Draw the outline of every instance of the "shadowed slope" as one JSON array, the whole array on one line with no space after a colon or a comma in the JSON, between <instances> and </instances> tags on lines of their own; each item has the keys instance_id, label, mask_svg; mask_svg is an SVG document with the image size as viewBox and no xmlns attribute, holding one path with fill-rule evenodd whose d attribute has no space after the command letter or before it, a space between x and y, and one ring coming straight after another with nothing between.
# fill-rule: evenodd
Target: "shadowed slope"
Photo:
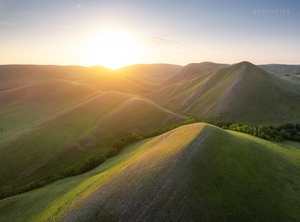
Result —
<instances>
[{"instance_id":1,"label":"shadowed slope","mask_svg":"<svg viewBox=\"0 0 300 222\"><path fill-rule=\"evenodd\" d=\"M280 79L269 73L248 62L242 62L193 79L185 82L180 82L171 86L153 93L150 97L155 99L169 108L183 113L217 121L230 121L242 123L263 124L273 124L289 122L300 122L300 89L299 85Z\"/></svg>"},{"instance_id":2,"label":"shadowed slope","mask_svg":"<svg viewBox=\"0 0 300 222\"><path fill-rule=\"evenodd\" d=\"M299 188L300 190L300 155L299 148L272 143L250 136L235 132L225 131L207 124L190 124L176 129L150 140L139 143L127 148L120 154L96 169L84 175L61 181L41 189L0 201L0 214L3 220L16 220L20 217L24 221L44 221L49 220L62 221L197 221L297 221L300 217L300 211L298 207L300 203ZM26 210L21 208L29 199L32 203Z\"/></svg>"}]
</instances>

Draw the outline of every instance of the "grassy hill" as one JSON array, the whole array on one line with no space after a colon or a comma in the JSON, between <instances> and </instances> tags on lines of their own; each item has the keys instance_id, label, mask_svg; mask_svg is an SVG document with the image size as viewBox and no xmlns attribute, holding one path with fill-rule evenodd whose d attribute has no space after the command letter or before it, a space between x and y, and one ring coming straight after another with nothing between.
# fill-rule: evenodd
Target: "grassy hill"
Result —
<instances>
[{"instance_id":1,"label":"grassy hill","mask_svg":"<svg viewBox=\"0 0 300 222\"><path fill-rule=\"evenodd\" d=\"M22 86L42 81L56 79L74 80L79 80L84 79L88 77L94 76L98 76L100 74L104 74L113 73L113 71L103 67L98 66L96 67L69 66L43 65L0 65L0 91L13 88Z\"/></svg>"},{"instance_id":2,"label":"grassy hill","mask_svg":"<svg viewBox=\"0 0 300 222\"><path fill-rule=\"evenodd\" d=\"M300 80L300 65L294 65L276 64L270 64L266 65L262 65L258 66L265 70L278 76L279 77L299 82Z\"/></svg>"},{"instance_id":3,"label":"grassy hill","mask_svg":"<svg viewBox=\"0 0 300 222\"><path fill-rule=\"evenodd\" d=\"M0 191L7 189L21 189L31 183L40 180L81 162L94 155L106 156L111 149L113 142L124 134L132 132L147 133L167 127L182 121L184 117L180 116L141 97L131 94L112 91L100 91L93 87L81 82L61 79L56 79L37 82L0 92L0 125L1 129L0 136L0 180L1 186Z\"/></svg>"},{"instance_id":4,"label":"grassy hill","mask_svg":"<svg viewBox=\"0 0 300 222\"><path fill-rule=\"evenodd\" d=\"M228 66L230 65L225 64L221 64L209 62L204 62L200 63L192 63L187 65L183 67L176 73L169 77L165 82L168 84L172 84L180 81L185 80L185 81L194 77L200 76L206 74L215 70L223 68Z\"/></svg>"},{"instance_id":5,"label":"grassy hill","mask_svg":"<svg viewBox=\"0 0 300 222\"><path fill-rule=\"evenodd\" d=\"M242 62L225 68L185 81L181 81L150 94L149 97L157 101L161 104L175 111L209 120L218 121L226 121L255 124L276 124L288 122L300 122L300 88L298 84L277 77L248 62Z\"/></svg>"},{"instance_id":6,"label":"grassy hill","mask_svg":"<svg viewBox=\"0 0 300 222\"><path fill-rule=\"evenodd\" d=\"M95 169L85 174L60 181L39 189L9 198L0 201L0 221L89 221L110 220L184 221L298 221L300 217L300 198L298 190L300 189L300 144L290 142L281 144L268 142L251 136L235 132L225 131L207 124L198 123L184 126L168 132L160 136L134 144L126 148L117 156L110 159Z\"/></svg>"},{"instance_id":7,"label":"grassy hill","mask_svg":"<svg viewBox=\"0 0 300 222\"><path fill-rule=\"evenodd\" d=\"M146 80L151 82L152 83L160 85L163 81L172 76L179 71L182 67L182 66L170 64L137 64L118 69L116 72L121 74L129 78L134 76L134 78L139 77L141 77Z\"/></svg>"},{"instance_id":8,"label":"grassy hill","mask_svg":"<svg viewBox=\"0 0 300 222\"><path fill-rule=\"evenodd\" d=\"M79 84L81 83L102 91L117 91L129 93L140 94L150 92L153 87L153 85L137 78L131 78L125 77L109 69L98 66L91 67L71 66L58 66L36 65L0 65L0 91L19 87L44 81L55 80L66 80L75 82Z\"/></svg>"}]
</instances>

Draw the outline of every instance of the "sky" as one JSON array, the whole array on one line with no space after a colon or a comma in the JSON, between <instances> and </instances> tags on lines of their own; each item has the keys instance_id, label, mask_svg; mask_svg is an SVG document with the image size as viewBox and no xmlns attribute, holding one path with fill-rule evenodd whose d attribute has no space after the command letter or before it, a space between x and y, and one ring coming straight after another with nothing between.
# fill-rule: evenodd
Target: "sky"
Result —
<instances>
[{"instance_id":1,"label":"sky","mask_svg":"<svg viewBox=\"0 0 300 222\"><path fill-rule=\"evenodd\" d=\"M43 64L66 65L80 65L87 66L100 65L114 69L133 64L144 63L168 63L182 65L207 61L232 64L242 61L249 61L255 64L279 63L284 64L300 64L300 0L254 0L250 1L234 0L54 0L50 1L34 0L0 0L0 64Z\"/></svg>"}]
</instances>

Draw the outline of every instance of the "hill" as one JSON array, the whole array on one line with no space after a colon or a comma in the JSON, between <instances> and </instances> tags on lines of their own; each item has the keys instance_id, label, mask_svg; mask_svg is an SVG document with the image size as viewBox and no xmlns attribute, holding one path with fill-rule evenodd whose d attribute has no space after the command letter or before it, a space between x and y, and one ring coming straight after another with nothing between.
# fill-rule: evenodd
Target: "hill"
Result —
<instances>
[{"instance_id":1,"label":"hill","mask_svg":"<svg viewBox=\"0 0 300 222\"><path fill-rule=\"evenodd\" d=\"M66 80L84 84L90 87L103 91L116 91L137 94L141 94L150 92L153 86L149 83L143 82L137 78L130 78L122 76L111 70L100 66L88 67L76 66L32 65L0 65L0 91L11 89L44 81L55 80Z\"/></svg>"},{"instance_id":2,"label":"hill","mask_svg":"<svg viewBox=\"0 0 300 222\"><path fill-rule=\"evenodd\" d=\"M110 91L103 92L76 81L64 80L48 80L0 92L0 120L1 124L0 143L0 172L1 192L8 189L20 189L35 181L41 180L67 168L80 163L90 157L96 155L107 156L115 140L127 133L135 132L139 134L147 133L161 129L182 121L184 117L180 116L141 97L125 93Z\"/></svg>"},{"instance_id":3,"label":"hill","mask_svg":"<svg viewBox=\"0 0 300 222\"><path fill-rule=\"evenodd\" d=\"M165 82L168 84L172 84L180 81L185 80L185 81L194 77L200 76L206 74L215 70L223 68L228 66L230 65L225 64L221 64L209 62L204 62L200 63L192 63L187 65L183 67L176 73L169 77Z\"/></svg>"},{"instance_id":4,"label":"hill","mask_svg":"<svg viewBox=\"0 0 300 222\"><path fill-rule=\"evenodd\" d=\"M117 70L115 71L127 77L135 77L137 76L149 81L153 83L159 84L164 80L178 72L178 70L180 70L182 66L170 64L138 64L134 65L128 66Z\"/></svg>"},{"instance_id":5,"label":"hill","mask_svg":"<svg viewBox=\"0 0 300 222\"><path fill-rule=\"evenodd\" d=\"M97 221L101 220L160 221L228 221L236 220L241 221L296 221L300 219L299 203L300 175L300 160L299 144L295 143L278 144L269 142L247 135L235 132L225 131L207 124L198 123L181 127L154 138L143 141L126 148L117 156L112 158L95 169L85 174L57 182L40 189L9 198L0 201L0 221Z\"/></svg>"},{"instance_id":6,"label":"hill","mask_svg":"<svg viewBox=\"0 0 300 222\"><path fill-rule=\"evenodd\" d=\"M80 80L85 78L89 76L96 76L100 73L104 74L105 73L112 73L112 71L106 68L102 67L93 67L71 66L66 66L44 65L0 65L0 91L38 82L48 80L58 79L71 80Z\"/></svg>"},{"instance_id":7,"label":"hill","mask_svg":"<svg viewBox=\"0 0 300 222\"><path fill-rule=\"evenodd\" d=\"M279 77L295 81L299 82L300 80L300 65L294 65L276 64L268 64L266 65L262 65L258 66L265 70L278 76Z\"/></svg>"},{"instance_id":8,"label":"hill","mask_svg":"<svg viewBox=\"0 0 300 222\"><path fill-rule=\"evenodd\" d=\"M300 122L300 88L298 84L277 77L248 62L242 62L212 72L186 81L181 81L150 94L149 97L157 101L164 106L172 110L188 115L196 116L205 120L220 121L224 121L254 124L277 124L289 122Z\"/></svg>"}]
</instances>

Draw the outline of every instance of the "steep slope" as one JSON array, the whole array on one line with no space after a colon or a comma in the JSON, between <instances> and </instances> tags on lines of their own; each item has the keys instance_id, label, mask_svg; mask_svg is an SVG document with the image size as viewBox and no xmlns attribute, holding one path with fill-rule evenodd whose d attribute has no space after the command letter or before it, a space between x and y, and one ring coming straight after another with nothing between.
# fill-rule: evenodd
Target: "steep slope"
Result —
<instances>
[{"instance_id":1,"label":"steep slope","mask_svg":"<svg viewBox=\"0 0 300 222\"><path fill-rule=\"evenodd\" d=\"M300 219L300 211L298 207L300 203L299 188L300 190L300 156L299 147L272 143L240 133L225 131L209 125L200 123L180 127L155 138L141 142L127 148L119 155L113 158L94 170L83 175L57 182L46 187L0 201L0 221L7 221L73 221L211 221L296 221Z\"/></svg>"},{"instance_id":2,"label":"steep slope","mask_svg":"<svg viewBox=\"0 0 300 222\"><path fill-rule=\"evenodd\" d=\"M153 93L149 97L159 102L165 106L176 111L206 119L217 121L229 121L242 123L261 124L273 124L289 122L300 122L300 87L295 83L278 78L271 74L248 62L242 62L187 81L177 83Z\"/></svg>"}]
</instances>

